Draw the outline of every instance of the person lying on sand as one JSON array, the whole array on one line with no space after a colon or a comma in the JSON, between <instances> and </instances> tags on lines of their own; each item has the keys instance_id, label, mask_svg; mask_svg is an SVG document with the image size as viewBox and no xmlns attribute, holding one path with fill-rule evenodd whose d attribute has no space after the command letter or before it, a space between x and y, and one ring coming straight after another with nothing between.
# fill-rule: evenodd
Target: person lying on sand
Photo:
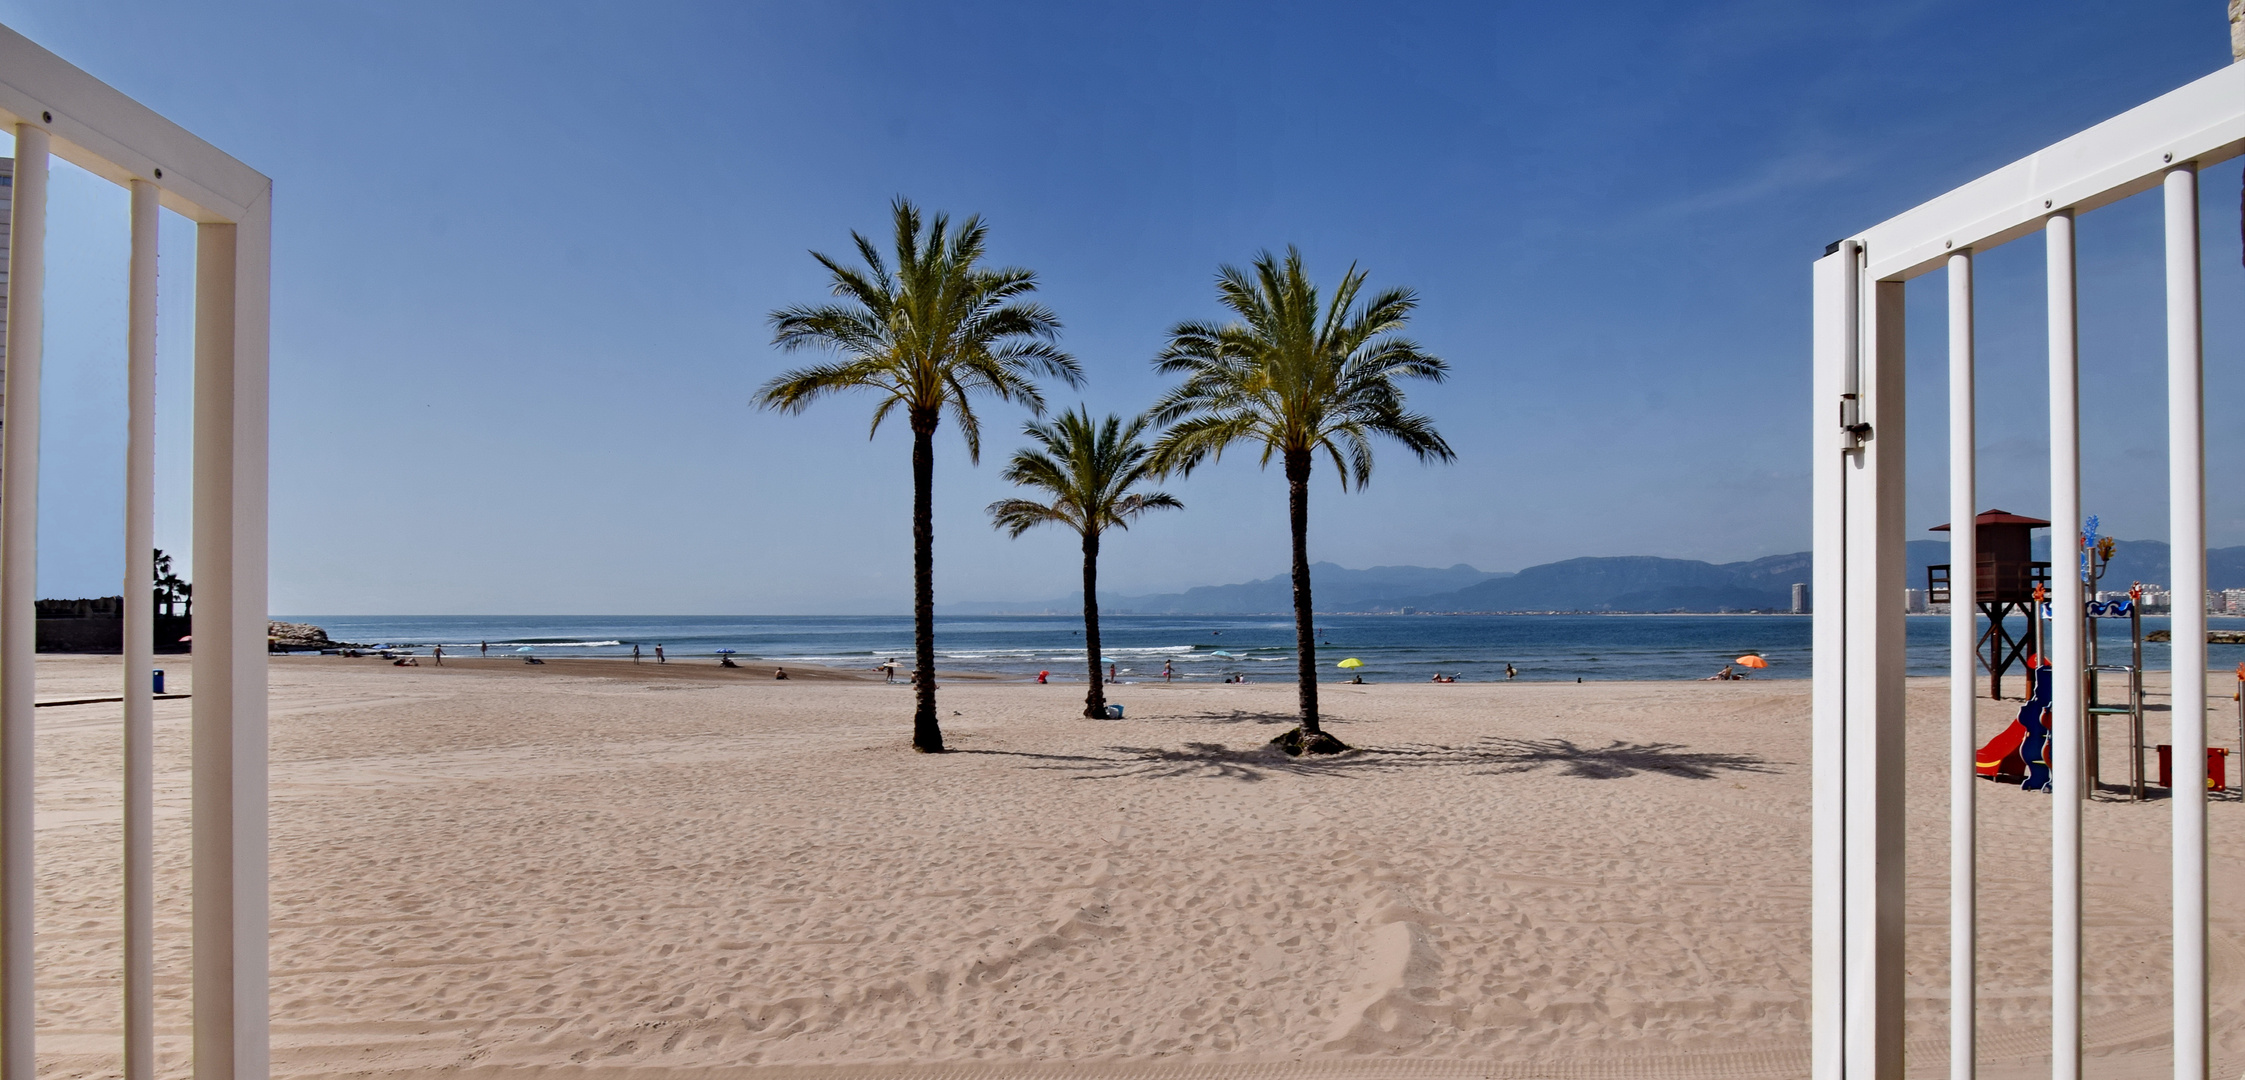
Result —
<instances>
[{"instance_id":1,"label":"person lying on sand","mask_svg":"<svg viewBox=\"0 0 2245 1080\"><path fill-rule=\"evenodd\" d=\"M420 666L416 658L409 656L405 656L392 660L393 666Z\"/></svg>"},{"instance_id":2,"label":"person lying on sand","mask_svg":"<svg viewBox=\"0 0 2245 1080\"><path fill-rule=\"evenodd\" d=\"M1732 681L1745 679L1745 675L1735 672L1731 665L1726 665L1719 672L1704 679L1701 681Z\"/></svg>"}]
</instances>

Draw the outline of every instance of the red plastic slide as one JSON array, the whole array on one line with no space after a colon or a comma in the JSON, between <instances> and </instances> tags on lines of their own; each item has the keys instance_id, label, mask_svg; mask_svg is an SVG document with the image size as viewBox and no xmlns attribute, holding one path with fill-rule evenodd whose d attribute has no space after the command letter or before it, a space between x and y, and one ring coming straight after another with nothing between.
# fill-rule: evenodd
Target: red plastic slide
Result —
<instances>
[{"instance_id":1,"label":"red plastic slide","mask_svg":"<svg viewBox=\"0 0 2245 1080\"><path fill-rule=\"evenodd\" d=\"M2041 790L2047 785L2049 768L2048 731L2051 696L2051 671L2039 656L2030 656L2026 664L2034 676L2032 696L2024 703L2013 722L1981 748L1975 757L1976 774L1985 777L2018 777L2028 790Z\"/></svg>"},{"instance_id":2,"label":"red plastic slide","mask_svg":"<svg viewBox=\"0 0 2245 1080\"><path fill-rule=\"evenodd\" d=\"M2022 777L2027 774L2019 750L2028 733L2024 725L2015 719L2011 724L1981 748L1975 757L1976 773L1984 777Z\"/></svg>"}]
</instances>

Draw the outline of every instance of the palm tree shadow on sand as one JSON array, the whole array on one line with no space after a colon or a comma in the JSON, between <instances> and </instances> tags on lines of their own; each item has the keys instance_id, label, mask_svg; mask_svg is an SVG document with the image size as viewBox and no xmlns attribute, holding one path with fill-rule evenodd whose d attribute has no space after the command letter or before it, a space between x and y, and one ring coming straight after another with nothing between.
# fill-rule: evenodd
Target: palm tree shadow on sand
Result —
<instances>
[{"instance_id":1,"label":"palm tree shadow on sand","mask_svg":"<svg viewBox=\"0 0 2245 1080\"><path fill-rule=\"evenodd\" d=\"M1623 779L1643 773L1696 780L1714 779L1727 773L1777 774L1780 764L1753 754L1694 751L1682 744L1615 741L1601 747L1584 747L1566 739L1530 740L1490 737L1468 746L1427 745L1371 746L1350 753L1324 757L1292 757L1269 745L1240 749L1213 742L1187 742L1181 747L1108 746L1101 755L1022 755L1038 759L1028 767L1069 772L1075 779L1164 778L1202 778L1254 782L1282 775L1357 778L1428 768L1465 768L1483 775L1502 775L1557 767L1563 776L1595 780Z\"/></svg>"},{"instance_id":2,"label":"palm tree shadow on sand","mask_svg":"<svg viewBox=\"0 0 2245 1080\"><path fill-rule=\"evenodd\" d=\"M1165 718L1177 722L1207 724L1224 724L1293 725L1299 723L1299 713L1294 711L1254 711L1233 709L1229 710L1208 710ZM1341 718L1326 716L1322 723L1348 723Z\"/></svg>"},{"instance_id":3,"label":"palm tree shadow on sand","mask_svg":"<svg viewBox=\"0 0 2245 1080\"><path fill-rule=\"evenodd\" d=\"M1615 740L1602 747L1583 747L1567 739L1529 740L1491 738L1480 748L1496 766L1490 773L1519 773L1557 765L1565 776L1598 780L1619 779L1643 773L1655 773L1697 780L1714 779L1727 772L1770 774L1780 772L1776 763L1754 754L1693 751L1679 743L1639 743Z\"/></svg>"}]
</instances>

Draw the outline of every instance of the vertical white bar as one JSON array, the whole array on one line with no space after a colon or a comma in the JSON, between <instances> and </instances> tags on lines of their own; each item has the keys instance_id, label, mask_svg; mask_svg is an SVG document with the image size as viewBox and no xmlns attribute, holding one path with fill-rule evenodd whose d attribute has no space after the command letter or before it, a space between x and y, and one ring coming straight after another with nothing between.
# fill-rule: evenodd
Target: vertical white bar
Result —
<instances>
[{"instance_id":1,"label":"vertical white bar","mask_svg":"<svg viewBox=\"0 0 2245 1080\"><path fill-rule=\"evenodd\" d=\"M269 1074L266 698L268 381L270 191L237 224L205 223L198 227L195 373L194 570L202 598L194 610L193 800L194 1072L195 1080L261 1080Z\"/></svg>"},{"instance_id":2,"label":"vertical white bar","mask_svg":"<svg viewBox=\"0 0 2245 1080\"><path fill-rule=\"evenodd\" d=\"M2172 560L2171 691L2174 788L2172 792L2173 877L2174 1076L2179 1080L2206 1080L2208 1073L2208 905L2205 766L2206 758L2206 547L2198 206L2195 165L2184 164L2167 171L2164 182L2169 400L2170 538Z\"/></svg>"},{"instance_id":3,"label":"vertical white bar","mask_svg":"<svg viewBox=\"0 0 2245 1080\"><path fill-rule=\"evenodd\" d=\"M155 450L155 367L159 191L152 182L131 180L131 239L128 329L128 422L125 523L126 569L124 588L124 958L124 1080L152 1080L154 1066L153 761L153 518Z\"/></svg>"},{"instance_id":4,"label":"vertical white bar","mask_svg":"<svg viewBox=\"0 0 2245 1080\"><path fill-rule=\"evenodd\" d=\"M2078 564L2081 523L2077 329L2074 220L2070 209L2053 214L2046 220L2049 372L2050 459L2053 703L2049 754L2052 766L2052 1032L2053 1080L2079 1080L2081 1073L2081 833L2084 786L2084 588Z\"/></svg>"},{"instance_id":5,"label":"vertical white bar","mask_svg":"<svg viewBox=\"0 0 2245 1080\"><path fill-rule=\"evenodd\" d=\"M34 928L34 843L35 621L40 381L43 345L43 295L49 168L49 133L33 124L16 125L4 401L0 408L0 1080L33 1080L35 1075Z\"/></svg>"},{"instance_id":6,"label":"vertical white bar","mask_svg":"<svg viewBox=\"0 0 2245 1080\"><path fill-rule=\"evenodd\" d=\"M1853 242L1841 242L1839 249L1813 266L1814 401L1812 466L1814 543L1812 615L1812 1076L1817 1080L1844 1080L1845 1008L1845 665L1845 473L1852 455L1840 450L1838 410L1846 380L1845 370L1855 364L1860 338L1858 326L1857 248Z\"/></svg>"},{"instance_id":7,"label":"vertical white bar","mask_svg":"<svg viewBox=\"0 0 2245 1080\"><path fill-rule=\"evenodd\" d=\"M1862 418L1870 427L1860 448L1847 455L1846 486L1845 797L1846 1069L1849 1080L1899 1080L1902 1066L1903 824L1902 758L1905 420L1903 282L1863 283Z\"/></svg>"},{"instance_id":8,"label":"vertical white bar","mask_svg":"<svg viewBox=\"0 0 2245 1080\"><path fill-rule=\"evenodd\" d=\"M1974 1080L1976 1052L1976 709L1977 591L1976 510L1976 414L1972 258L1968 251L1952 255L1948 263L1949 372L1950 670L1950 1073L1952 1080Z\"/></svg>"}]
</instances>

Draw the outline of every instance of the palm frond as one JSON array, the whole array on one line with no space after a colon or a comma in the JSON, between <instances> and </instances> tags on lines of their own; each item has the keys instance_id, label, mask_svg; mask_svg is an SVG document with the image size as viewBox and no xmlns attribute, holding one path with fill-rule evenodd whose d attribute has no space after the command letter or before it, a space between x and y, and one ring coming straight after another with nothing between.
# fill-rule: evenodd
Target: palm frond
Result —
<instances>
[{"instance_id":1,"label":"palm frond","mask_svg":"<svg viewBox=\"0 0 2245 1080\"><path fill-rule=\"evenodd\" d=\"M1074 522L1055 508L1029 500L1015 498L990 503L986 510L992 517L993 527L1007 532L1012 537L1017 538L1029 529L1041 524L1054 523L1075 526Z\"/></svg>"},{"instance_id":2,"label":"palm frond","mask_svg":"<svg viewBox=\"0 0 2245 1080\"><path fill-rule=\"evenodd\" d=\"M870 389L880 394L872 419L872 431L900 404L912 415L914 425L933 424L947 412L959 426L971 459L979 460L980 428L973 400L986 395L1041 413L1045 404L1036 380L1051 377L1074 387L1084 381L1081 365L1057 346L1061 322L1049 308L1027 299L1038 287L1036 275L1025 268L981 266L989 230L980 217L970 216L955 223L944 213L926 214L901 196L891 203L892 248L886 255L867 235L850 234L860 266L813 252L829 276L833 303L784 306L769 315L774 345L784 351L819 349L838 354L838 361L788 371L766 383L755 397L760 406L794 413L821 397L847 389Z\"/></svg>"},{"instance_id":3,"label":"palm frond","mask_svg":"<svg viewBox=\"0 0 2245 1080\"><path fill-rule=\"evenodd\" d=\"M1087 537L1110 527L1127 527L1128 521L1152 509L1180 508L1182 504L1167 494L1138 492L1133 489L1147 478L1150 450L1141 439L1150 421L1141 415L1126 422L1113 414L1095 421L1083 406L1049 418L1024 424L1023 433L1035 444L1016 451L1002 474L1009 483L1043 492L1050 501L1007 500L989 507L997 527L1012 529L1015 536L1038 523L1064 523ZM1037 507L1035 516L1026 508Z\"/></svg>"},{"instance_id":4,"label":"palm frond","mask_svg":"<svg viewBox=\"0 0 2245 1080\"><path fill-rule=\"evenodd\" d=\"M1454 455L1428 418L1407 412L1400 380L1416 378L1440 383L1448 374L1447 364L1399 333L1417 307L1417 293L1407 288L1389 288L1366 296L1367 273L1352 263L1329 296L1321 296L1297 247L1279 255L1264 250L1247 267L1221 266L1216 277L1217 299L1235 317L1228 323L1189 321L1176 324L1154 362L1157 371L1181 378L1146 414L1168 428L1152 449L1151 467L1158 475L1187 474L1238 442L1257 444L1259 460L1318 452L1329 459L1345 488L1366 484L1372 472L1371 436L1394 439L1423 460L1450 460Z\"/></svg>"}]
</instances>

